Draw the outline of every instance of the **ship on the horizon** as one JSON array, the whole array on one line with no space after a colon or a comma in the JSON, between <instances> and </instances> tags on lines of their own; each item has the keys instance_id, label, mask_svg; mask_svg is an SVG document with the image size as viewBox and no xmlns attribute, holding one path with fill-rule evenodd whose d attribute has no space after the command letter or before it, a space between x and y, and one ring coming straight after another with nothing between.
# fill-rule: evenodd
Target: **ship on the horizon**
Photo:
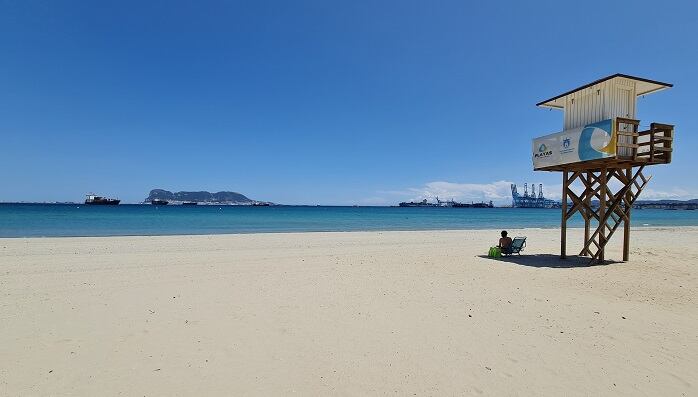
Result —
<instances>
[{"instance_id":1,"label":"ship on the horizon","mask_svg":"<svg viewBox=\"0 0 698 397\"><path fill-rule=\"evenodd\" d=\"M437 207L437 204L428 202L426 198L421 201L417 202L409 201L411 202L400 202L398 206L401 207Z\"/></svg>"},{"instance_id":2,"label":"ship on the horizon","mask_svg":"<svg viewBox=\"0 0 698 397\"><path fill-rule=\"evenodd\" d=\"M484 202L475 203L471 202L472 203L466 203L452 202L452 207L457 208L494 208L493 202L489 201L488 203Z\"/></svg>"},{"instance_id":3,"label":"ship on the horizon","mask_svg":"<svg viewBox=\"0 0 698 397\"><path fill-rule=\"evenodd\" d=\"M436 203L431 203L424 199L421 201L416 202L412 201L408 202L403 202L399 203L398 207L435 207L458 208L495 208L491 200L489 203L484 202L476 203L465 203L457 202L453 200L442 201L436 196Z\"/></svg>"},{"instance_id":4,"label":"ship on the horizon","mask_svg":"<svg viewBox=\"0 0 698 397\"><path fill-rule=\"evenodd\" d=\"M99 196L92 194L87 194L84 204L89 205L117 205L121 202L119 199L115 199Z\"/></svg>"},{"instance_id":5,"label":"ship on the horizon","mask_svg":"<svg viewBox=\"0 0 698 397\"><path fill-rule=\"evenodd\" d=\"M168 205L169 203L169 201L161 199L153 199L152 201L151 199L151 204L154 205Z\"/></svg>"}]
</instances>

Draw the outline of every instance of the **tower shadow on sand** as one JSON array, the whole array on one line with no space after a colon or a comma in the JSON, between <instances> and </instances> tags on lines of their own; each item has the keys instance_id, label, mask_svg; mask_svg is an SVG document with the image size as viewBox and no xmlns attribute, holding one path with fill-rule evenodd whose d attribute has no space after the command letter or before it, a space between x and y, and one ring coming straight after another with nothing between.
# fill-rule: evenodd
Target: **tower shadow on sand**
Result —
<instances>
[{"instance_id":1,"label":"tower shadow on sand","mask_svg":"<svg viewBox=\"0 0 698 397\"><path fill-rule=\"evenodd\" d=\"M569 256L565 259L561 259L559 255L555 254L527 254L523 255L515 255L497 258L491 258L486 255L478 255L478 257L502 264L512 264L531 267L542 268L573 268L580 267L603 266L615 264L624 262L607 260L602 263L590 263L590 258L581 256Z\"/></svg>"}]
</instances>

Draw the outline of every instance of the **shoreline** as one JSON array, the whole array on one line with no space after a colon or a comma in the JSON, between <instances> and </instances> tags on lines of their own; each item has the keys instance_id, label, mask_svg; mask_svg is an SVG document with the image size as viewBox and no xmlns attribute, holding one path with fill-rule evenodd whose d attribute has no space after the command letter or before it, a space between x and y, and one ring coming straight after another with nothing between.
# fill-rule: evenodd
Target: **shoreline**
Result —
<instances>
[{"instance_id":1,"label":"shoreline","mask_svg":"<svg viewBox=\"0 0 698 397\"><path fill-rule=\"evenodd\" d=\"M320 230L298 231L258 231L244 232L210 233L156 234L132 234L98 235L32 236L0 236L0 241L5 240L28 239L56 239L89 238L140 237L189 237L212 236L259 235L280 235L284 234L288 235L303 234L322 234L327 233L331 234L356 233L409 233L452 232L491 232L495 231L498 233L503 229L495 228L464 228L462 229L410 229L360 230ZM656 226L648 225L643 225L637 226L631 225L631 231L640 231L655 230L662 231L678 229L687 230L694 230L698 231L698 226L688 225L660 225ZM518 230L522 231L529 230L535 231L539 230L543 231L560 230L559 226L555 227L532 227L518 228L514 227L504 230ZM583 226L567 226L567 231L574 231L583 230Z\"/></svg>"}]
</instances>

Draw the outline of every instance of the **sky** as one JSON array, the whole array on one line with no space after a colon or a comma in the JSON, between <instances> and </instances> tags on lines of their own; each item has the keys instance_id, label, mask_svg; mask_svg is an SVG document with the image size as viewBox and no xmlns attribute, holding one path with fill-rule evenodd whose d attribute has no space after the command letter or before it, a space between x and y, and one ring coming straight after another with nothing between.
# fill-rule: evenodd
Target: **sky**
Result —
<instances>
[{"instance_id":1,"label":"sky","mask_svg":"<svg viewBox=\"0 0 698 397\"><path fill-rule=\"evenodd\" d=\"M698 198L695 155L698 150L698 127L695 96L698 92L698 2L650 1L611 2L519 1L161 1L0 1L0 201L80 201L88 191L140 203L151 189L237 191L254 199L286 204L387 205L424 197L510 203L509 183L544 183L546 196L560 197L561 173L533 172L530 154L531 138L562 130L562 112L534 107L537 102L613 73L624 73L672 83L674 88L639 99L637 116L645 126L654 121L676 125L673 163L646 170L654 176L641 198Z\"/></svg>"}]
</instances>

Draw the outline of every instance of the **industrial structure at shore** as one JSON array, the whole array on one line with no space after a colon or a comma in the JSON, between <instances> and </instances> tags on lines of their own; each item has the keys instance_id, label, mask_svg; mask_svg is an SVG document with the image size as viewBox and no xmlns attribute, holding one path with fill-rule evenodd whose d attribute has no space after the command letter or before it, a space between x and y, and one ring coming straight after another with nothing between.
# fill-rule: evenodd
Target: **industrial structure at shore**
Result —
<instances>
[{"instance_id":1,"label":"industrial structure at shore","mask_svg":"<svg viewBox=\"0 0 698 397\"><path fill-rule=\"evenodd\" d=\"M528 192L528 184L524 182L524 192L522 196L518 193L516 184L511 184L512 200L512 208L561 208L561 203L558 201L545 198L543 194L543 185L539 183L539 188L537 194L536 191L535 184L531 184L531 193Z\"/></svg>"}]
</instances>

